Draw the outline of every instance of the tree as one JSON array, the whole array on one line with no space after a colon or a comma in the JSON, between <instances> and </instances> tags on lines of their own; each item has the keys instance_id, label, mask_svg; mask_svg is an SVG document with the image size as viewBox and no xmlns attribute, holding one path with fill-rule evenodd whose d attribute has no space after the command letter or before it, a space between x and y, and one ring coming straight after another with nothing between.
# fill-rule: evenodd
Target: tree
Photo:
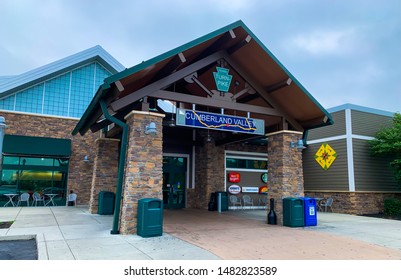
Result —
<instances>
[{"instance_id":1,"label":"tree","mask_svg":"<svg viewBox=\"0 0 401 280\"><path fill-rule=\"evenodd\" d=\"M394 171L396 180L401 183L401 113L395 113L393 119L393 125L382 129L375 134L375 139L369 141L371 151L373 155L388 155L395 159L389 163Z\"/></svg>"}]
</instances>

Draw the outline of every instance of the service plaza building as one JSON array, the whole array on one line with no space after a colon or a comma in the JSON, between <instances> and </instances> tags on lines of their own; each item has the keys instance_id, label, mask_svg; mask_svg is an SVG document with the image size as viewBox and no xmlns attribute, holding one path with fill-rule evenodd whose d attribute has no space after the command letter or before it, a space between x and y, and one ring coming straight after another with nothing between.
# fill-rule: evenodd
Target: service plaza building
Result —
<instances>
[{"instance_id":1,"label":"service plaza building","mask_svg":"<svg viewBox=\"0 0 401 280\"><path fill-rule=\"evenodd\" d=\"M269 199L274 198L278 224L282 224L282 198L287 197L304 197L304 185L302 155L309 130L330 125L334 122L330 115L242 22L238 21L154 58L127 69L99 46L87 50L20 75L0 78L0 114L6 120L0 193L45 192L50 190L58 195L54 199L58 206L65 206L68 193L72 190L78 194L77 205L89 205L89 211L94 214L98 213L100 193L113 192L114 217L112 233L133 234L137 232L138 201L144 198L156 198L162 200L164 208L188 208L207 209L212 193L227 192L240 198L248 194L253 201L247 208L269 208ZM229 202L229 210L243 207L233 205ZM6 202L2 195L0 203Z\"/></svg>"}]
</instances>

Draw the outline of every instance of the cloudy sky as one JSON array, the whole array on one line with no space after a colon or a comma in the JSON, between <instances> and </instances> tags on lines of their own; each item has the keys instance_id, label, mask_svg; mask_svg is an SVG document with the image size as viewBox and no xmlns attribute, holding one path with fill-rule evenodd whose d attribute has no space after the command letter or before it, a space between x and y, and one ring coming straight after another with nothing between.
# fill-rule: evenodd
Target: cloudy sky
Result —
<instances>
[{"instance_id":1,"label":"cloudy sky","mask_svg":"<svg viewBox=\"0 0 401 280\"><path fill-rule=\"evenodd\" d=\"M0 76L20 74L99 44L120 62L128 68L241 19L274 55L326 109L348 103L394 112L401 112L401 0L208 0L38 0L0 0Z\"/></svg>"}]
</instances>

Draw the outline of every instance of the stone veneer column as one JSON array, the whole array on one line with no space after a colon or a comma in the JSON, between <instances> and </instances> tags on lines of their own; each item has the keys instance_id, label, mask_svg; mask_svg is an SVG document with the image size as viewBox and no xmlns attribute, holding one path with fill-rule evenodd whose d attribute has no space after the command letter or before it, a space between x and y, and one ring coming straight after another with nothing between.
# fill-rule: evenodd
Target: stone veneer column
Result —
<instances>
[{"instance_id":1,"label":"stone veneer column","mask_svg":"<svg viewBox=\"0 0 401 280\"><path fill-rule=\"evenodd\" d=\"M224 161L225 157L224 150L224 146L215 146L214 140L210 142L205 142L203 146L197 148L195 171L195 180L196 184L195 189L191 191L190 195L187 195L188 199L187 207L202 209L207 209L211 193L218 191L224 191L225 176L224 173Z\"/></svg>"},{"instance_id":2,"label":"stone veneer column","mask_svg":"<svg viewBox=\"0 0 401 280\"><path fill-rule=\"evenodd\" d=\"M90 213L95 214L98 212L98 195L100 191L110 191L114 193L116 192L117 179L118 171L118 166L119 146L120 140L116 139L104 138L100 138L95 140L96 150L96 155L95 155L93 172L91 193L90 198L89 209Z\"/></svg>"},{"instance_id":3,"label":"stone veneer column","mask_svg":"<svg viewBox=\"0 0 401 280\"><path fill-rule=\"evenodd\" d=\"M266 135L268 138L268 169L269 173L268 180L268 198L274 198L275 204L275 210L277 217L277 224L282 225L283 223L283 206L282 199L285 197L295 197L304 196L304 187L302 161L302 150L290 147L290 142L297 142L302 136L302 132L290 131L282 131Z\"/></svg>"},{"instance_id":4,"label":"stone veneer column","mask_svg":"<svg viewBox=\"0 0 401 280\"><path fill-rule=\"evenodd\" d=\"M127 151L125 170L125 175L123 187L120 220L120 234L136 234L137 230L137 216L138 200L142 198L157 198L162 199L162 188L163 178L162 174L163 156L162 143L163 145L162 124L163 114L138 111L133 111L125 117L129 130L129 137ZM156 123L157 135L145 134L145 127L151 122Z\"/></svg>"}]
</instances>

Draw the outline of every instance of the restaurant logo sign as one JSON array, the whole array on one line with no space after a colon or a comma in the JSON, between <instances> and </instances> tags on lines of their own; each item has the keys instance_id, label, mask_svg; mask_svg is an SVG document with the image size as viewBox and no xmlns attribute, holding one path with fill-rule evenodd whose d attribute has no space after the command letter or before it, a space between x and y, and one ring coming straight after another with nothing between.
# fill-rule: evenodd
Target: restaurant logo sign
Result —
<instances>
[{"instance_id":1,"label":"restaurant logo sign","mask_svg":"<svg viewBox=\"0 0 401 280\"><path fill-rule=\"evenodd\" d=\"M228 181L233 183L237 183L240 182L240 173L236 172L232 172L228 173Z\"/></svg>"},{"instance_id":2,"label":"restaurant logo sign","mask_svg":"<svg viewBox=\"0 0 401 280\"><path fill-rule=\"evenodd\" d=\"M242 187L242 192L245 193L259 193L259 187Z\"/></svg>"},{"instance_id":3,"label":"restaurant logo sign","mask_svg":"<svg viewBox=\"0 0 401 280\"><path fill-rule=\"evenodd\" d=\"M228 74L229 70L229 69L224 68L220 67L216 67L217 72L213 72L214 78L216 85L218 91L224 92L228 92L231 83L232 77L233 76Z\"/></svg>"},{"instance_id":4,"label":"restaurant logo sign","mask_svg":"<svg viewBox=\"0 0 401 280\"><path fill-rule=\"evenodd\" d=\"M183 109L177 109L176 125L217 130L229 131L243 133L260 135L264 135L264 120L227 115L217 114L206 112Z\"/></svg>"},{"instance_id":5,"label":"restaurant logo sign","mask_svg":"<svg viewBox=\"0 0 401 280\"><path fill-rule=\"evenodd\" d=\"M259 194L267 194L268 190L268 187L266 186L262 186L260 187L259 188Z\"/></svg>"},{"instance_id":6,"label":"restaurant logo sign","mask_svg":"<svg viewBox=\"0 0 401 280\"><path fill-rule=\"evenodd\" d=\"M241 193L241 189L242 190L240 186L236 185L232 185L230 186L229 186L227 190L229 193L234 195L237 194Z\"/></svg>"}]
</instances>

